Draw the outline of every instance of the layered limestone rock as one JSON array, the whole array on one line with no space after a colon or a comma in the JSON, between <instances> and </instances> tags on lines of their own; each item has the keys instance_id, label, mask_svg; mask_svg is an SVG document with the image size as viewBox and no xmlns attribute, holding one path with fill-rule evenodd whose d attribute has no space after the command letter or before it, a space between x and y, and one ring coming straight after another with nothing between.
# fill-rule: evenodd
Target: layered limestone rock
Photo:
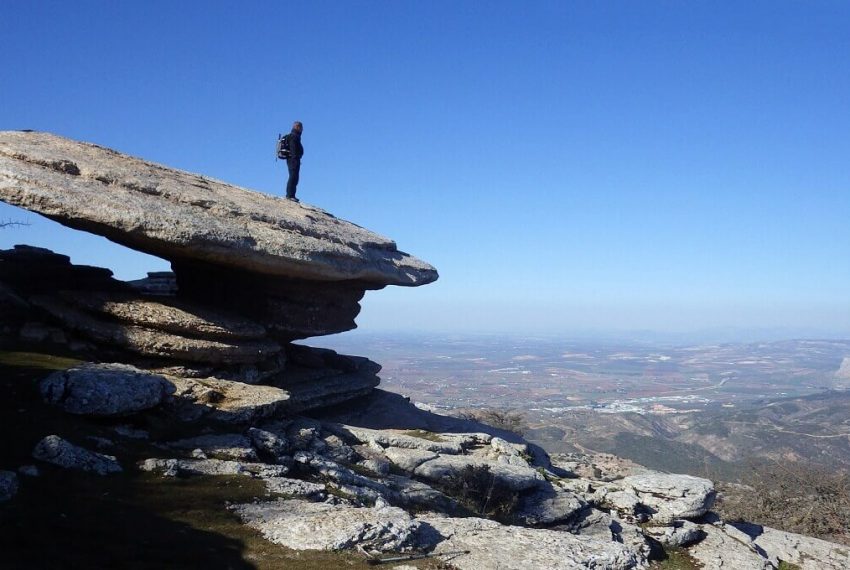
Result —
<instances>
[{"instance_id":1,"label":"layered limestone rock","mask_svg":"<svg viewBox=\"0 0 850 570\"><path fill-rule=\"evenodd\" d=\"M433 267L398 250L394 242L316 208L255 192L209 178L134 158L97 145L74 141L47 133L0 131L0 199L41 214L74 228L105 236L115 242L170 260L197 261L261 274L316 281L360 281L378 287L390 284L410 286L425 284L438 278Z\"/></svg>"},{"instance_id":2,"label":"layered limestone rock","mask_svg":"<svg viewBox=\"0 0 850 570\"><path fill-rule=\"evenodd\" d=\"M196 394L251 392L221 383L236 382L270 385L286 394L288 413L337 404L369 393L379 383L377 363L291 345L292 340L352 330L365 292L391 285L416 286L434 281L438 275L432 266L398 250L394 242L321 210L134 158L99 146L36 132L0 132L0 200L28 209L73 228L84 230L171 261L174 273L160 272L131 283L117 281L108 269L73 265L67 256L24 245L0 253L0 312L4 316L0 335L15 336L27 342L60 344L90 360L121 362L172 378L179 416L207 415L210 402L186 408ZM127 401L116 408L101 395L103 410L70 398L66 407L104 415L132 413L158 404ZM245 422L245 414L228 414ZM66 396L47 396L54 403ZM221 417L221 405L211 415Z\"/></svg>"}]
</instances>

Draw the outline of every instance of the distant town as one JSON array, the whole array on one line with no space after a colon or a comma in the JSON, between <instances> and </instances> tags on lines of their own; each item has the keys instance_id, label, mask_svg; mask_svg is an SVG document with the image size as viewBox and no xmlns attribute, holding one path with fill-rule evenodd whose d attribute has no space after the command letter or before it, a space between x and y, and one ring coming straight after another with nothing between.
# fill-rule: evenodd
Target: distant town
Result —
<instances>
[{"instance_id":1,"label":"distant town","mask_svg":"<svg viewBox=\"0 0 850 570\"><path fill-rule=\"evenodd\" d=\"M559 340L550 338L513 338L497 336L449 336L358 334L323 339L324 346L371 358L383 364L381 387L437 408L486 408L519 409L534 416L592 409L602 413L679 414L715 408L733 408L750 401L803 396L850 386L850 376L838 373L850 353L850 341L822 340L792 340L775 342L678 346L622 341Z\"/></svg>"}]
</instances>

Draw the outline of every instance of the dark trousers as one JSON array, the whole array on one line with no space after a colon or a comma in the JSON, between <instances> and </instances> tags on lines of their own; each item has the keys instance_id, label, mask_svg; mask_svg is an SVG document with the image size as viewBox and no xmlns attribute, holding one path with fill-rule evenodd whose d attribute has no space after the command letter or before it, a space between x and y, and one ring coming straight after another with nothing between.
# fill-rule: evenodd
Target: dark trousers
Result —
<instances>
[{"instance_id":1,"label":"dark trousers","mask_svg":"<svg viewBox=\"0 0 850 570\"><path fill-rule=\"evenodd\" d=\"M287 164L289 173L289 177L286 188L286 198L294 198L296 193L296 188L299 181L300 171L300 159L291 159L287 159Z\"/></svg>"}]
</instances>

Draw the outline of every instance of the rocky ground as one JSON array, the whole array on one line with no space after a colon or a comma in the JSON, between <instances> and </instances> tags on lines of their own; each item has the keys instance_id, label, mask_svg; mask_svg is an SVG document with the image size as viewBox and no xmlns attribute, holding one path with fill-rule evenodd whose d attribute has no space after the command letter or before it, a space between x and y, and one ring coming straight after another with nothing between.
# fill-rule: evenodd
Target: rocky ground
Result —
<instances>
[{"instance_id":1,"label":"rocky ground","mask_svg":"<svg viewBox=\"0 0 850 570\"><path fill-rule=\"evenodd\" d=\"M3 440L4 502L0 510L4 522L3 549L13 567L64 567L62 560L82 560L95 567L110 563L150 567L171 562L175 568L208 559L209 567L270 568L284 560L289 568L332 567L362 564L369 558L430 556L396 563L463 568L641 568L675 558L702 568L778 568L781 561L805 568L846 568L849 552L827 542L750 525L724 524L711 511L715 488L707 479L647 471L612 458L572 454L550 458L517 437L486 426L417 409L399 396L379 391L349 404L304 415L254 419L239 424L210 418L194 422L173 422L161 404L145 411L116 415L68 413L46 396L44 387L69 374L44 369L73 367L74 361L7 351L2 355L4 388L3 433L17 435ZM180 553L172 551L179 539Z\"/></svg>"},{"instance_id":2,"label":"rocky ground","mask_svg":"<svg viewBox=\"0 0 850 570\"><path fill-rule=\"evenodd\" d=\"M716 493L711 480L651 471L612 458L573 454L553 458L515 434L473 420L448 417L418 408L400 396L377 390L379 365L366 359L308 347L292 341L352 329L363 293L390 285L420 286L438 278L433 267L398 250L393 242L308 205L292 203L50 134L0 132L0 199L172 261L173 270L131 284L115 280L108 269L72 265L67 256L24 245L0 252L0 445L0 547L3 568L327 568L384 565L395 568L518 569L748 568L848 568L850 553L837 545L754 525L724 523L712 510Z\"/></svg>"}]
</instances>

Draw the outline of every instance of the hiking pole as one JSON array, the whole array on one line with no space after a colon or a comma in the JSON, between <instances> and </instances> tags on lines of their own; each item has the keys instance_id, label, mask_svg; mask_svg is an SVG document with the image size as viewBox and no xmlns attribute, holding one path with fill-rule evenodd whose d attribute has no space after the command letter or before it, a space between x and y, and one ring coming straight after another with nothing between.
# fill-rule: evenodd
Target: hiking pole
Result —
<instances>
[{"instance_id":1,"label":"hiking pole","mask_svg":"<svg viewBox=\"0 0 850 570\"><path fill-rule=\"evenodd\" d=\"M416 554L386 558L367 558L367 564L372 565L379 565L387 563L406 561L422 559L440 556L452 556L466 554L470 554L471 551L466 550L464 551L454 551L435 553Z\"/></svg>"}]
</instances>

